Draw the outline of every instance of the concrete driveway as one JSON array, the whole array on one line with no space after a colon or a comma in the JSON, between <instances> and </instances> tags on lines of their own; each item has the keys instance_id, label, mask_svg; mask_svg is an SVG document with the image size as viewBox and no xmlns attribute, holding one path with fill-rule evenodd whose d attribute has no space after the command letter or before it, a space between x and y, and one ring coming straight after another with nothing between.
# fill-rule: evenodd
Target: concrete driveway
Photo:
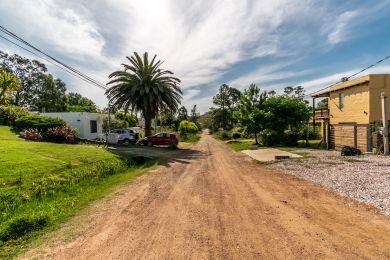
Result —
<instances>
[{"instance_id":1,"label":"concrete driveway","mask_svg":"<svg viewBox=\"0 0 390 260\"><path fill-rule=\"evenodd\" d=\"M301 158L302 156L285 151L279 150L280 149L268 148L264 148L266 149L250 150L243 150L242 152L246 154L254 159L263 162L275 161L275 156L288 156L292 158Z\"/></svg>"}]
</instances>

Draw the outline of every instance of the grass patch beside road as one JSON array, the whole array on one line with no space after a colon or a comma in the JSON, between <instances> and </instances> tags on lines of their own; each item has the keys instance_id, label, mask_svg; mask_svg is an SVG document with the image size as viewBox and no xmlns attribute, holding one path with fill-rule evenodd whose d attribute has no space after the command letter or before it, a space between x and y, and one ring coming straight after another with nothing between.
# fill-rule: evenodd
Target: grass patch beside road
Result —
<instances>
[{"instance_id":1,"label":"grass patch beside road","mask_svg":"<svg viewBox=\"0 0 390 260\"><path fill-rule=\"evenodd\" d=\"M129 181L157 163L155 160L139 165L132 159L131 155L117 154L89 145L72 145L25 141L17 138L8 127L0 126L0 254L0 258L10 258L15 255L39 235L55 227L92 201L109 191L117 184Z\"/></svg>"}]
</instances>

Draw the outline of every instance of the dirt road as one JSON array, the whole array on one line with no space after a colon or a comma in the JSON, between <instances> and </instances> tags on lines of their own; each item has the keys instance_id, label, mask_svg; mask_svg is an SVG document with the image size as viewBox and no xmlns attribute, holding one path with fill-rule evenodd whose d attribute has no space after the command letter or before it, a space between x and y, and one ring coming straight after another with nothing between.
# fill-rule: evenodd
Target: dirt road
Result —
<instances>
[{"instance_id":1,"label":"dirt road","mask_svg":"<svg viewBox=\"0 0 390 260\"><path fill-rule=\"evenodd\" d=\"M319 259L323 258L342 259L390 259L390 219L380 214L373 209L338 196L313 183L276 172L254 162L245 155L232 151L205 134L200 141L190 150L185 152L177 159L164 166L160 166L152 172L137 179L133 184L124 186L105 198L95 203L80 215L72 220L41 247L28 252L25 258L86 259L267 259L271 258L296 259Z\"/></svg>"}]
</instances>

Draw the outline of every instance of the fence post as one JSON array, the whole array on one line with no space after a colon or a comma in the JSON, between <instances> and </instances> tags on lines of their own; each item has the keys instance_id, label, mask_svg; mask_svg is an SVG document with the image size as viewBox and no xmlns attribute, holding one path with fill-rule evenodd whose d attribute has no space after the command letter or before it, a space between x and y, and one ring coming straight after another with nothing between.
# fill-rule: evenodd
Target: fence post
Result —
<instances>
[{"instance_id":1,"label":"fence post","mask_svg":"<svg viewBox=\"0 0 390 260\"><path fill-rule=\"evenodd\" d=\"M384 150L384 155L389 155L389 145L388 132L387 113L387 98L385 93L383 91L381 94L382 108L382 112L383 128L383 132Z\"/></svg>"}]
</instances>

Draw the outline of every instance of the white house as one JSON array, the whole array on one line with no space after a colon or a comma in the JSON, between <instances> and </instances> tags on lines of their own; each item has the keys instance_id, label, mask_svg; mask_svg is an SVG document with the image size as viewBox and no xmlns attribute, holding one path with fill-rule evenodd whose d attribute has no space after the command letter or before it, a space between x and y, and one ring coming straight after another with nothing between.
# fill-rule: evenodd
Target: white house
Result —
<instances>
[{"instance_id":1,"label":"white house","mask_svg":"<svg viewBox=\"0 0 390 260\"><path fill-rule=\"evenodd\" d=\"M52 113L41 113L41 115L50 117L59 118L63 119L67 124L74 128L78 129L78 134L80 138L92 140L98 138L103 132L103 123L105 119L108 119L108 115L98 113L82 112L56 112Z\"/></svg>"}]
</instances>

